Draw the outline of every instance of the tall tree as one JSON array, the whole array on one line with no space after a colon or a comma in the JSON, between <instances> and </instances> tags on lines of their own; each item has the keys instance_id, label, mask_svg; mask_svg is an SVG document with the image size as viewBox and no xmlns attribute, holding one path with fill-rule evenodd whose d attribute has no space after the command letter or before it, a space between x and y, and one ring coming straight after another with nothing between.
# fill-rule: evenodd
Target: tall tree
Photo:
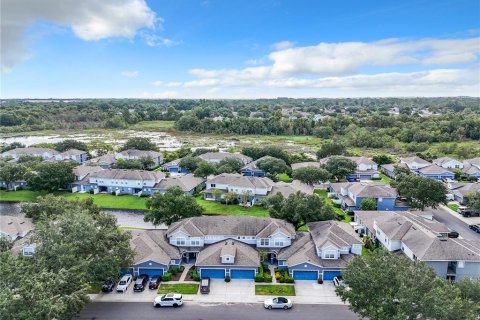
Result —
<instances>
[{"instance_id":1,"label":"tall tree","mask_svg":"<svg viewBox=\"0 0 480 320\"><path fill-rule=\"evenodd\" d=\"M383 154L379 154L374 156L373 156L372 160L380 166L381 165L385 164L389 164L394 163L394 159L389 155Z\"/></svg>"},{"instance_id":2,"label":"tall tree","mask_svg":"<svg viewBox=\"0 0 480 320\"><path fill-rule=\"evenodd\" d=\"M183 158L182 158L179 164L181 168L183 168L189 170L190 172L194 172L197 168L202 160L200 158L191 156L187 156Z\"/></svg>"},{"instance_id":3,"label":"tall tree","mask_svg":"<svg viewBox=\"0 0 480 320\"><path fill-rule=\"evenodd\" d=\"M476 191L478 192L472 192L468 194L467 193L468 204L470 208L476 212L479 212L480 214L480 192Z\"/></svg>"},{"instance_id":4,"label":"tall tree","mask_svg":"<svg viewBox=\"0 0 480 320\"><path fill-rule=\"evenodd\" d=\"M87 144L83 142L72 139L66 139L55 144L55 150L60 151L58 152L63 152L70 149L75 149L89 152L87 151L89 150Z\"/></svg>"},{"instance_id":5,"label":"tall tree","mask_svg":"<svg viewBox=\"0 0 480 320\"><path fill-rule=\"evenodd\" d=\"M72 200L67 201L64 197L56 196L52 194L47 194L47 195L38 197L35 201L22 204L22 210L28 218L32 218L35 222L39 220L52 220L59 216L71 211L76 211L81 210L86 212L93 216L100 214L100 209L94 204L93 199L90 197L86 199Z\"/></svg>"},{"instance_id":6,"label":"tall tree","mask_svg":"<svg viewBox=\"0 0 480 320\"><path fill-rule=\"evenodd\" d=\"M218 165L216 172L217 174L226 173L239 173L243 167L244 165L243 161L236 157L230 156L221 160Z\"/></svg>"},{"instance_id":7,"label":"tall tree","mask_svg":"<svg viewBox=\"0 0 480 320\"><path fill-rule=\"evenodd\" d=\"M377 208L377 203L375 199L371 198L363 198L360 204L360 210L369 211L376 210Z\"/></svg>"},{"instance_id":8,"label":"tall tree","mask_svg":"<svg viewBox=\"0 0 480 320\"><path fill-rule=\"evenodd\" d=\"M339 155L346 155L347 153L345 145L341 143L333 141L329 142L327 142L321 146L321 147L317 152L317 158L320 159L330 156Z\"/></svg>"},{"instance_id":9,"label":"tall tree","mask_svg":"<svg viewBox=\"0 0 480 320\"><path fill-rule=\"evenodd\" d=\"M431 207L435 208L440 204L447 204L446 193L447 195L447 187L440 181L425 177L410 174L408 175L400 174L396 180L395 186L400 196L405 198L409 205L413 209L419 209L423 211L426 207Z\"/></svg>"},{"instance_id":10,"label":"tall tree","mask_svg":"<svg viewBox=\"0 0 480 320\"><path fill-rule=\"evenodd\" d=\"M324 203L322 199L315 194L311 195L307 195L299 191L298 193L290 194L288 198L286 198L280 193L267 197L265 201L265 204L269 211L271 217L282 219L292 223L297 230L304 225L310 222L318 221L331 220L335 218L335 214L332 208Z\"/></svg>"},{"instance_id":11,"label":"tall tree","mask_svg":"<svg viewBox=\"0 0 480 320\"><path fill-rule=\"evenodd\" d=\"M25 166L21 164L11 163L7 163L0 167L0 181L3 181L6 185L7 189L10 189L12 183L18 181L23 181L27 170Z\"/></svg>"},{"instance_id":12,"label":"tall tree","mask_svg":"<svg viewBox=\"0 0 480 320\"><path fill-rule=\"evenodd\" d=\"M164 194L156 193L152 198L147 199L146 203L148 210L145 215L145 221L150 221L155 225L164 223L164 224L168 225L185 218L196 216L200 216L203 212L203 208L197 204L195 198L187 195L178 187L170 187Z\"/></svg>"},{"instance_id":13,"label":"tall tree","mask_svg":"<svg viewBox=\"0 0 480 320\"><path fill-rule=\"evenodd\" d=\"M290 168L283 159L279 159L271 157L257 162L257 167L260 169L273 176L280 173L290 173L291 169Z\"/></svg>"},{"instance_id":14,"label":"tall tree","mask_svg":"<svg viewBox=\"0 0 480 320\"><path fill-rule=\"evenodd\" d=\"M292 174L293 179L299 180L304 183L306 183L312 185L315 183L324 182L328 180L331 176L331 174L326 170L322 168L320 168L309 166L310 167L305 167L294 170Z\"/></svg>"},{"instance_id":15,"label":"tall tree","mask_svg":"<svg viewBox=\"0 0 480 320\"><path fill-rule=\"evenodd\" d=\"M33 190L44 191L48 191L52 192L61 189L67 188L69 184L74 181L74 176L72 169L78 164L73 161L68 161L66 162L44 162L36 166L35 170L27 173L26 176L26 180L29 186Z\"/></svg>"},{"instance_id":16,"label":"tall tree","mask_svg":"<svg viewBox=\"0 0 480 320\"><path fill-rule=\"evenodd\" d=\"M354 174L357 168L357 164L353 161L347 158L339 156L330 157L324 167L328 172L338 180L342 179L349 175Z\"/></svg>"},{"instance_id":17,"label":"tall tree","mask_svg":"<svg viewBox=\"0 0 480 320\"><path fill-rule=\"evenodd\" d=\"M121 149L122 150L134 149L141 150L151 150L155 151L159 149L158 148L155 143L151 141L151 139L144 137L132 137L127 140L127 141Z\"/></svg>"},{"instance_id":18,"label":"tall tree","mask_svg":"<svg viewBox=\"0 0 480 320\"><path fill-rule=\"evenodd\" d=\"M374 320L406 319L475 319L478 309L472 301L462 298L462 290L454 284L445 280L438 278L432 268L420 261L412 261L406 257L396 255L383 251L379 251L367 256L357 256L348 264L346 270L341 273L348 287L338 286L336 290L341 299L348 302L351 310L360 316Z\"/></svg>"},{"instance_id":19,"label":"tall tree","mask_svg":"<svg viewBox=\"0 0 480 320\"><path fill-rule=\"evenodd\" d=\"M209 163L205 161L201 161L198 166L195 170L194 172L194 176L198 177L202 177L205 178L211 175L216 173L217 169L212 163Z\"/></svg>"}]
</instances>

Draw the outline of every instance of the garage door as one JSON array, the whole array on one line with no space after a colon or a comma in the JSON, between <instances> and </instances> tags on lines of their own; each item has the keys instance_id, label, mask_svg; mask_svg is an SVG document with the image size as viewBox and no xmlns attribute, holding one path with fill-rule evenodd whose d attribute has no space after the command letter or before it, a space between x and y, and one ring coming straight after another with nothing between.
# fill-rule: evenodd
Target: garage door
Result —
<instances>
[{"instance_id":1,"label":"garage door","mask_svg":"<svg viewBox=\"0 0 480 320\"><path fill-rule=\"evenodd\" d=\"M318 272L316 271L293 271L293 278L296 280L317 280L318 278Z\"/></svg>"},{"instance_id":2,"label":"garage door","mask_svg":"<svg viewBox=\"0 0 480 320\"><path fill-rule=\"evenodd\" d=\"M231 275L231 278L234 279L254 279L255 275L255 270L232 270L230 271Z\"/></svg>"},{"instance_id":3,"label":"garage door","mask_svg":"<svg viewBox=\"0 0 480 320\"><path fill-rule=\"evenodd\" d=\"M371 180L371 176L369 175L360 175L360 180Z\"/></svg>"},{"instance_id":4,"label":"garage door","mask_svg":"<svg viewBox=\"0 0 480 320\"><path fill-rule=\"evenodd\" d=\"M169 172L174 173L178 173L178 168L176 167L171 167L170 169L169 167Z\"/></svg>"},{"instance_id":5,"label":"garage door","mask_svg":"<svg viewBox=\"0 0 480 320\"><path fill-rule=\"evenodd\" d=\"M139 274L146 274L150 277L156 276L160 276L163 275L163 269L147 268L139 268Z\"/></svg>"},{"instance_id":6,"label":"garage door","mask_svg":"<svg viewBox=\"0 0 480 320\"><path fill-rule=\"evenodd\" d=\"M324 271L323 280L333 280L334 276L335 277L341 276L341 272L339 271Z\"/></svg>"},{"instance_id":7,"label":"garage door","mask_svg":"<svg viewBox=\"0 0 480 320\"><path fill-rule=\"evenodd\" d=\"M225 270L223 269L200 269L200 277L204 278L205 277L209 277L213 279L221 279L225 278Z\"/></svg>"}]
</instances>

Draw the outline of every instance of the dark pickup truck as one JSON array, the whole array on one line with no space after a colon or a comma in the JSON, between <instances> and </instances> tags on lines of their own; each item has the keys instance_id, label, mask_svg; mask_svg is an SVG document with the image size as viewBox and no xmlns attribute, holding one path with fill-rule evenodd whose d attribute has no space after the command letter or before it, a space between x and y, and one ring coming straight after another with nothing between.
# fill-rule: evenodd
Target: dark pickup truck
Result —
<instances>
[{"instance_id":1,"label":"dark pickup truck","mask_svg":"<svg viewBox=\"0 0 480 320\"><path fill-rule=\"evenodd\" d=\"M477 212L470 208L466 207L459 207L456 211L464 217L476 217L480 216L480 212Z\"/></svg>"}]
</instances>

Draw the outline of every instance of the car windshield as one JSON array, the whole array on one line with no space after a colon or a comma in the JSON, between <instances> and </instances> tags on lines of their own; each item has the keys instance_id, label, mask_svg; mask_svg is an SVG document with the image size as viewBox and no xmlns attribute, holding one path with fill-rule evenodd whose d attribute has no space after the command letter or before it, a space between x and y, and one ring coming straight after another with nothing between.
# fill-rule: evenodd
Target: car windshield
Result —
<instances>
[{"instance_id":1,"label":"car windshield","mask_svg":"<svg viewBox=\"0 0 480 320\"><path fill-rule=\"evenodd\" d=\"M126 281L123 281L123 280L118 283L121 285L125 285L126 283Z\"/></svg>"},{"instance_id":2,"label":"car windshield","mask_svg":"<svg viewBox=\"0 0 480 320\"><path fill-rule=\"evenodd\" d=\"M159 279L157 278L153 278L149 281L153 283L157 281Z\"/></svg>"}]
</instances>

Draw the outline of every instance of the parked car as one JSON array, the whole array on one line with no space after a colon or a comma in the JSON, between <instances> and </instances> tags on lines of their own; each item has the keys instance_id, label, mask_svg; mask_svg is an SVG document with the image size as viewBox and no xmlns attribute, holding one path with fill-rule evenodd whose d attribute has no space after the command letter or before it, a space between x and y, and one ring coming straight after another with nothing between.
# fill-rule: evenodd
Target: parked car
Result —
<instances>
[{"instance_id":1,"label":"parked car","mask_svg":"<svg viewBox=\"0 0 480 320\"><path fill-rule=\"evenodd\" d=\"M137 276L136 280L135 281L133 290L137 292L140 292L144 290L147 285L149 280L149 276L144 274Z\"/></svg>"},{"instance_id":2,"label":"parked car","mask_svg":"<svg viewBox=\"0 0 480 320\"><path fill-rule=\"evenodd\" d=\"M455 231L450 231L448 234L448 238L457 238L459 237L459 233Z\"/></svg>"},{"instance_id":3,"label":"parked car","mask_svg":"<svg viewBox=\"0 0 480 320\"><path fill-rule=\"evenodd\" d=\"M168 293L168 294L160 296L157 296L154 301L154 307L169 307L167 306L174 307L174 308L183 305L183 298L181 294L172 293Z\"/></svg>"},{"instance_id":4,"label":"parked car","mask_svg":"<svg viewBox=\"0 0 480 320\"><path fill-rule=\"evenodd\" d=\"M457 210L458 214L459 213L464 217L475 217L480 216L480 212L477 212L473 210L470 208L463 206L459 207Z\"/></svg>"},{"instance_id":5,"label":"parked car","mask_svg":"<svg viewBox=\"0 0 480 320\"><path fill-rule=\"evenodd\" d=\"M106 280L105 281L102 286L102 292L108 293L106 292L112 292L115 286L115 282L111 279L110 278Z\"/></svg>"},{"instance_id":6,"label":"parked car","mask_svg":"<svg viewBox=\"0 0 480 320\"><path fill-rule=\"evenodd\" d=\"M128 288L131 283L133 278L132 275L128 274L127 274L122 277L117 285L116 290L118 292L125 292Z\"/></svg>"},{"instance_id":7,"label":"parked car","mask_svg":"<svg viewBox=\"0 0 480 320\"><path fill-rule=\"evenodd\" d=\"M159 285L161 281L161 276L154 276L150 279L149 284L149 289L158 289Z\"/></svg>"},{"instance_id":8,"label":"parked car","mask_svg":"<svg viewBox=\"0 0 480 320\"><path fill-rule=\"evenodd\" d=\"M264 301L264 307L268 309L289 309L293 307L292 301L290 299L283 297L277 297L272 299L268 299Z\"/></svg>"},{"instance_id":9,"label":"parked car","mask_svg":"<svg viewBox=\"0 0 480 320\"><path fill-rule=\"evenodd\" d=\"M204 294L208 294L210 291L210 278L208 277L201 279L200 290L201 293Z\"/></svg>"},{"instance_id":10,"label":"parked car","mask_svg":"<svg viewBox=\"0 0 480 320\"><path fill-rule=\"evenodd\" d=\"M470 225L469 228L474 231L478 233L480 233L480 225L476 224L478 225Z\"/></svg>"}]
</instances>

